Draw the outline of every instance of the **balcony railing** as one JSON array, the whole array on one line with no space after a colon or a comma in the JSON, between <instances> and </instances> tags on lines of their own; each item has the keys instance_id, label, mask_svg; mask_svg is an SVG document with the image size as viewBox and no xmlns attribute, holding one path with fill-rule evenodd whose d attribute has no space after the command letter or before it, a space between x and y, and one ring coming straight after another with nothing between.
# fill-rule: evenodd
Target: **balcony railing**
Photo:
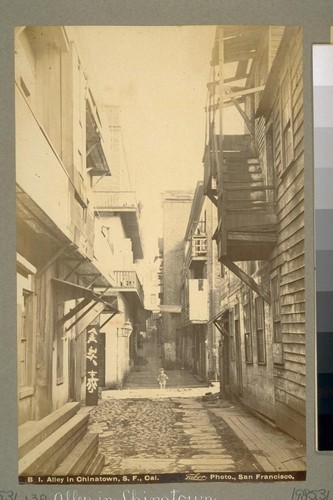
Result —
<instances>
[{"instance_id":1,"label":"balcony railing","mask_svg":"<svg viewBox=\"0 0 333 500\"><path fill-rule=\"evenodd\" d=\"M207 237L192 237L190 241L187 244L185 251L184 271L184 275L186 274L186 270L192 266L192 262L200 260L201 261L205 261L207 257Z\"/></svg>"},{"instance_id":2,"label":"balcony railing","mask_svg":"<svg viewBox=\"0 0 333 500\"><path fill-rule=\"evenodd\" d=\"M135 193L134 191L95 191L94 198L95 196L95 208L99 210L103 210L128 211L137 211L137 203Z\"/></svg>"},{"instance_id":3,"label":"balcony railing","mask_svg":"<svg viewBox=\"0 0 333 500\"><path fill-rule=\"evenodd\" d=\"M207 238L205 237L193 237L192 240L191 250L192 252L192 258L203 257L207 256Z\"/></svg>"},{"instance_id":4,"label":"balcony railing","mask_svg":"<svg viewBox=\"0 0 333 500\"><path fill-rule=\"evenodd\" d=\"M135 290L139 297L143 305L144 301L144 293L142 285L135 271L114 271L115 281L115 287L130 291Z\"/></svg>"}]
</instances>

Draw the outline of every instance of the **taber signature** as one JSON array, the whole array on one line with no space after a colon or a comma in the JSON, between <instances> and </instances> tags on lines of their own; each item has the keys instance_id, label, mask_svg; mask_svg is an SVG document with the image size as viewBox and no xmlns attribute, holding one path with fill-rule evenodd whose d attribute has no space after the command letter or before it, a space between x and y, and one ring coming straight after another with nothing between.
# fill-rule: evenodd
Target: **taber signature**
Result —
<instances>
[{"instance_id":1,"label":"taber signature","mask_svg":"<svg viewBox=\"0 0 333 500\"><path fill-rule=\"evenodd\" d=\"M185 480L192 481L204 481L208 480L208 476L204 474L194 473L192 473L186 474L185 479Z\"/></svg>"}]
</instances>

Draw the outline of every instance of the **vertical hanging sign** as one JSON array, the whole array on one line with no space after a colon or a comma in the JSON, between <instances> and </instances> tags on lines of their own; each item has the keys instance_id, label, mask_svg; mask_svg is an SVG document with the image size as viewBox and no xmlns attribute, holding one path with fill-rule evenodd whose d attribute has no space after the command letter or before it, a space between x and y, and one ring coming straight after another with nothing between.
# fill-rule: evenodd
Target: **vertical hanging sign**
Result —
<instances>
[{"instance_id":1,"label":"vertical hanging sign","mask_svg":"<svg viewBox=\"0 0 333 500\"><path fill-rule=\"evenodd\" d=\"M94 406L98 404L98 380L99 382L98 373L98 345L99 325L94 324L87 327L86 354L86 406Z\"/></svg>"}]
</instances>

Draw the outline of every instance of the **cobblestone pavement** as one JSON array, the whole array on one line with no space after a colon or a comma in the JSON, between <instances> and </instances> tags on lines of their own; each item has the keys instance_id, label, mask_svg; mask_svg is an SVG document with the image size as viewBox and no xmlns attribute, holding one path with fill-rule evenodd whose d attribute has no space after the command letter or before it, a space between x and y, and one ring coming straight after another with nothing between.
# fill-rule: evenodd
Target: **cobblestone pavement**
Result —
<instances>
[{"instance_id":1,"label":"cobblestone pavement","mask_svg":"<svg viewBox=\"0 0 333 500\"><path fill-rule=\"evenodd\" d=\"M214 419L210 412L197 397L171 397L157 398L140 398L137 393L137 398L117 399L107 399L90 412L90 430L100 434L100 449L105 456L106 462L102 474L119 474L204 472L257 471L261 470L249 451L233 433L227 425L214 425ZM126 391L119 391L123 395Z\"/></svg>"}]
</instances>

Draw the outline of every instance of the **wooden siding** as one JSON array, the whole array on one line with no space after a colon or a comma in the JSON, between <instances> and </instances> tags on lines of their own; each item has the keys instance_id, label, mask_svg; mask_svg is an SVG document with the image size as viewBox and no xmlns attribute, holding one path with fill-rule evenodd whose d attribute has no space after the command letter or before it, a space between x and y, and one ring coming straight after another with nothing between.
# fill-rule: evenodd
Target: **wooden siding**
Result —
<instances>
[{"instance_id":1,"label":"wooden siding","mask_svg":"<svg viewBox=\"0 0 333 500\"><path fill-rule=\"evenodd\" d=\"M292 163L283 169L282 160L281 129L279 103L277 98L272 111L274 132L275 158L275 166L278 173L277 205L278 209L278 243L270 263L272 273L279 269L281 280L280 289L281 319L283 342L283 365L275 368L275 395L277 403L277 424L289 431L296 428L297 414L305 416L305 315L304 294L305 290L304 251L304 196L303 105L302 56L302 35L300 29L291 45L291 51L286 57L281 69L282 76L288 66L290 73L292 129L294 154Z\"/></svg>"},{"instance_id":2,"label":"wooden siding","mask_svg":"<svg viewBox=\"0 0 333 500\"><path fill-rule=\"evenodd\" d=\"M283 165L281 109L280 103L281 95L279 90L267 115L256 118L254 138L263 174L267 176L266 133L271 126L273 137L273 155L276 184L277 243L268 261L258 263L253 267L244 263L237 263L241 268L269 290L271 278L278 275L280 280L280 312L282 335L283 361L281 365L273 363L272 345L273 341L273 324L271 307L266 303L265 308L267 365L259 365L257 361L257 344L255 334L254 309L255 293L251 293L251 314L253 363L246 363L245 356L243 307L245 295L249 293L249 289L225 267L222 277L221 296L221 311L228 308L230 312L239 301L239 321L241 345L241 379L237 369L237 356L231 354L236 350L234 324L228 325L231 333L229 366L231 391L249 406L276 420L277 425L300 440L305 441L305 377L306 373L305 354L305 309L304 228L304 161L302 51L302 29L296 30L289 49L285 55L274 61L279 64L279 79L274 83L279 86L287 71L290 78L290 110L293 146L293 158L289 165ZM269 48L268 60L262 56L253 67L250 79L253 85L258 85L266 69L265 64L271 66L274 56L276 56L284 29L276 26L270 33L271 41ZM245 100L245 109L250 115L251 106L258 98L252 97ZM241 392L238 385L240 379L242 386Z\"/></svg>"},{"instance_id":3,"label":"wooden siding","mask_svg":"<svg viewBox=\"0 0 333 500\"><path fill-rule=\"evenodd\" d=\"M269 64L269 68L271 68L273 62L280 44L282 36L283 36L284 28L283 26L270 26L269 29L269 41L270 39L269 48L269 52L268 56Z\"/></svg>"},{"instance_id":4,"label":"wooden siding","mask_svg":"<svg viewBox=\"0 0 333 500\"><path fill-rule=\"evenodd\" d=\"M257 79L256 85L261 85L265 84L270 69L272 65L280 44L284 29L284 27L278 26L269 27L265 37L264 43L267 43L268 48L264 47L264 51L261 55L259 60L254 67L253 72L260 74L260 81ZM264 118L260 117L256 122L255 133L255 142L259 157L262 163L264 161L266 144L265 143L266 122ZM257 93L255 99L255 110L257 109L260 99L261 93Z\"/></svg>"}]
</instances>

